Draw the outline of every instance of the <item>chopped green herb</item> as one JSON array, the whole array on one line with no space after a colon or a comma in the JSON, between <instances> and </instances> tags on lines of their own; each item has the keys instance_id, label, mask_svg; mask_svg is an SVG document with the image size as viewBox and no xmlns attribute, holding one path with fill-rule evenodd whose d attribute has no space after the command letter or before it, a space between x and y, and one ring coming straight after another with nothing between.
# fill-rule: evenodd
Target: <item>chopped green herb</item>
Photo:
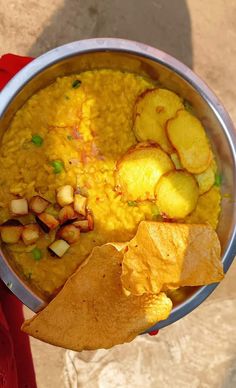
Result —
<instances>
[{"instance_id":1,"label":"chopped green herb","mask_svg":"<svg viewBox=\"0 0 236 388\"><path fill-rule=\"evenodd\" d=\"M41 260L42 256L42 252L39 248L35 247L31 252L35 261L37 261Z\"/></svg>"},{"instance_id":2,"label":"chopped green herb","mask_svg":"<svg viewBox=\"0 0 236 388\"><path fill-rule=\"evenodd\" d=\"M186 110L190 113L193 113L193 107L191 103L189 101L185 100L184 101L184 106Z\"/></svg>"},{"instance_id":3,"label":"chopped green herb","mask_svg":"<svg viewBox=\"0 0 236 388\"><path fill-rule=\"evenodd\" d=\"M11 282L7 282L7 284L6 284L9 289L12 289L13 285L13 283Z\"/></svg>"},{"instance_id":4,"label":"chopped green herb","mask_svg":"<svg viewBox=\"0 0 236 388\"><path fill-rule=\"evenodd\" d=\"M160 214L158 206L154 204L152 207L152 214L153 218L155 218Z\"/></svg>"},{"instance_id":5,"label":"chopped green herb","mask_svg":"<svg viewBox=\"0 0 236 388\"><path fill-rule=\"evenodd\" d=\"M43 143L43 138L39 135L33 135L31 140L33 144L37 146L37 147L41 147Z\"/></svg>"},{"instance_id":6,"label":"chopped green herb","mask_svg":"<svg viewBox=\"0 0 236 388\"><path fill-rule=\"evenodd\" d=\"M66 95L65 94L65 99L68 100L70 99L70 97Z\"/></svg>"},{"instance_id":7,"label":"chopped green herb","mask_svg":"<svg viewBox=\"0 0 236 388\"><path fill-rule=\"evenodd\" d=\"M70 135L68 135L67 138L69 140L73 140L73 137Z\"/></svg>"},{"instance_id":8,"label":"chopped green herb","mask_svg":"<svg viewBox=\"0 0 236 388\"><path fill-rule=\"evenodd\" d=\"M54 160L56 161L52 161L51 164L54 169L53 172L56 174L58 174L62 172L64 167L64 163L60 160Z\"/></svg>"},{"instance_id":9,"label":"chopped green herb","mask_svg":"<svg viewBox=\"0 0 236 388\"><path fill-rule=\"evenodd\" d=\"M222 182L222 175L220 174L216 174L215 177L215 186L219 186L217 187L221 186Z\"/></svg>"},{"instance_id":10,"label":"chopped green herb","mask_svg":"<svg viewBox=\"0 0 236 388\"><path fill-rule=\"evenodd\" d=\"M82 82L81 81L77 79L78 80L73 81L72 86L73 88L77 88L80 87L80 86Z\"/></svg>"},{"instance_id":11,"label":"chopped green herb","mask_svg":"<svg viewBox=\"0 0 236 388\"><path fill-rule=\"evenodd\" d=\"M137 202L135 201L128 201L128 206L134 207L138 206Z\"/></svg>"}]
</instances>

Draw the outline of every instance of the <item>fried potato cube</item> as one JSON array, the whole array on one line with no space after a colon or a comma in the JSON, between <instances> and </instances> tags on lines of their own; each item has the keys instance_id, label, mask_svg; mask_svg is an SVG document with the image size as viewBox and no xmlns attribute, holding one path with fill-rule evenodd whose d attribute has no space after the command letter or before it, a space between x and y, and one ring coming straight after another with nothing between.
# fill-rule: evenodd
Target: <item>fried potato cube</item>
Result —
<instances>
[{"instance_id":1,"label":"fried potato cube","mask_svg":"<svg viewBox=\"0 0 236 388\"><path fill-rule=\"evenodd\" d=\"M32 197L29 203L29 207L31 211L37 214L39 214L45 211L45 209L49 206L49 202L45 199L38 195Z\"/></svg>"},{"instance_id":2,"label":"fried potato cube","mask_svg":"<svg viewBox=\"0 0 236 388\"><path fill-rule=\"evenodd\" d=\"M11 200L10 205L10 211L15 215L19 215L19 216L23 215L27 215L28 213L28 203L26 199L22 198L20 199L15 199Z\"/></svg>"},{"instance_id":3,"label":"fried potato cube","mask_svg":"<svg viewBox=\"0 0 236 388\"><path fill-rule=\"evenodd\" d=\"M167 172L174 169L174 165L168 155L157 146L153 145L144 146L143 149L140 145L136 148L130 149L117 164L116 173L116 183L118 188L126 200L143 200L154 199L154 190L157 183L161 176Z\"/></svg>"},{"instance_id":4,"label":"fried potato cube","mask_svg":"<svg viewBox=\"0 0 236 388\"><path fill-rule=\"evenodd\" d=\"M19 242L20 239L22 234L23 228L23 226L14 226L8 225L10 226L5 225L7 226L1 226L0 230L2 242L9 244L13 244Z\"/></svg>"},{"instance_id":5,"label":"fried potato cube","mask_svg":"<svg viewBox=\"0 0 236 388\"><path fill-rule=\"evenodd\" d=\"M74 222L73 221L73 225L77 228L79 228L79 229L82 233L87 232L89 232L89 224L87 219L83 220L78 220Z\"/></svg>"},{"instance_id":6,"label":"fried potato cube","mask_svg":"<svg viewBox=\"0 0 236 388\"><path fill-rule=\"evenodd\" d=\"M73 187L69 185L64 185L66 186L59 187L57 190L57 200L58 204L62 207L70 204L73 203L74 197L74 191Z\"/></svg>"},{"instance_id":7,"label":"fried potato cube","mask_svg":"<svg viewBox=\"0 0 236 388\"><path fill-rule=\"evenodd\" d=\"M189 225L177 223L150 222L142 221L139 225L136 235L127 245L122 265L122 275L121 279L124 289L129 291L132 295L152 294L156 294L161 291L166 292L180 287L205 285L217 282L223 279L224 275L221 259L221 249L219 240L217 234L210 226L204 225Z\"/></svg>"},{"instance_id":8,"label":"fried potato cube","mask_svg":"<svg viewBox=\"0 0 236 388\"><path fill-rule=\"evenodd\" d=\"M67 205L60 209L58 216L60 223L62 224L66 223L66 222L77 218L76 214L72 206L71 205Z\"/></svg>"},{"instance_id":9,"label":"fried potato cube","mask_svg":"<svg viewBox=\"0 0 236 388\"><path fill-rule=\"evenodd\" d=\"M52 215L47 213L43 213L35 217L36 221L45 233L49 233L51 229L52 230L54 229L59 225L59 221Z\"/></svg>"},{"instance_id":10,"label":"fried potato cube","mask_svg":"<svg viewBox=\"0 0 236 388\"><path fill-rule=\"evenodd\" d=\"M61 239L53 242L48 248L49 251L54 255L61 258L66 252L70 247L70 245L65 241Z\"/></svg>"},{"instance_id":11,"label":"fried potato cube","mask_svg":"<svg viewBox=\"0 0 236 388\"><path fill-rule=\"evenodd\" d=\"M163 292L158 295L126 296L123 291L120 277L122 269L122 253L109 243L102 246L94 248L90 256L68 280L63 288L49 304L39 313L23 324L22 330L32 336L52 344L77 351L88 349L110 348L115 345L132 341L138 334L143 332L159 321L168 318L172 308L172 302Z\"/></svg>"},{"instance_id":12,"label":"fried potato cube","mask_svg":"<svg viewBox=\"0 0 236 388\"><path fill-rule=\"evenodd\" d=\"M200 121L194 116L185 110L179 110L174 118L169 120L166 127L169 140L177 151L179 155L182 164L185 169L192 173L197 174L201 173L207 169L212 159L212 154L206 134L204 129Z\"/></svg>"},{"instance_id":13,"label":"fried potato cube","mask_svg":"<svg viewBox=\"0 0 236 388\"><path fill-rule=\"evenodd\" d=\"M136 137L139 141L144 141L149 140L154 141L159 144L164 151L168 153L172 153L173 148L168 139L165 130L165 124L170 118L174 117L177 111L184 108L182 101L175 93L165 89L155 88L157 89L147 90L138 97L135 107L135 116L133 129Z\"/></svg>"},{"instance_id":14,"label":"fried potato cube","mask_svg":"<svg viewBox=\"0 0 236 388\"><path fill-rule=\"evenodd\" d=\"M210 190L210 189L214 184L215 180L215 176L217 168L214 158L211 163L207 169L202 173L200 174L196 174L195 177L198 183L199 187L199 191L200 195L201 195Z\"/></svg>"},{"instance_id":15,"label":"fried potato cube","mask_svg":"<svg viewBox=\"0 0 236 388\"><path fill-rule=\"evenodd\" d=\"M87 219L81 220L77 220L73 222L73 224L77 229L78 227L81 233L85 233L93 230L94 228L94 219L92 214L90 213L87 214Z\"/></svg>"},{"instance_id":16,"label":"fried potato cube","mask_svg":"<svg viewBox=\"0 0 236 388\"><path fill-rule=\"evenodd\" d=\"M194 177L190 174L186 172L182 171L172 171L162 176L157 185L155 191L157 200L157 204L161 214L165 217L171 219L180 219L184 218L194 210L197 204L199 194L199 190L198 185Z\"/></svg>"},{"instance_id":17,"label":"fried potato cube","mask_svg":"<svg viewBox=\"0 0 236 388\"><path fill-rule=\"evenodd\" d=\"M38 240L40 236L40 232L39 227L37 224L31 224L24 226L24 228L22 234L22 239L25 245L30 245L34 243Z\"/></svg>"},{"instance_id":18,"label":"fried potato cube","mask_svg":"<svg viewBox=\"0 0 236 388\"><path fill-rule=\"evenodd\" d=\"M80 194L75 194L74 199L74 209L77 213L85 216L86 214L86 212L87 198L83 196Z\"/></svg>"},{"instance_id":19,"label":"fried potato cube","mask_svg":"<svg viewBox=\"0 0 236 388\"><path fill-rule=\"evenodd\" d=\"M79 241L80 237L80 229L73 225L67 225L59 229L58 233L58 237L64 240L70 244L73 244Z\"/></svg>"}]
</instances>

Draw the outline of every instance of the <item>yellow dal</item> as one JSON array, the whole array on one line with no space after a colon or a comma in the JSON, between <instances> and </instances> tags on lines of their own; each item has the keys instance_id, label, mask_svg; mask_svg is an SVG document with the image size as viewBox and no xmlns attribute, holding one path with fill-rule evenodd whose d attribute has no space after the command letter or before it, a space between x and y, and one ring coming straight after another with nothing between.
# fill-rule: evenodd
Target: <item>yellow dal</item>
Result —
<instances>
[{"instance_id":1,"label":"yellow dal","mask_svg":"<svg viewBox=\"0 0 236 388\"><path fill-rule=\"evenodd\" d=\"M93 212L95 224L94 231L82 234L79 242L71 247L61 259L51 258L46 248L54 238L54 232L43 236L36 245L43 250L43 258L39 261L34 260L30 251L32 247L25 248L24 243L8 246L13 259L23 276L47 296L56 291L75 270L91 251L94 246L110 241L125 241L132 238L140 221L146 219L156 219L156 205L146 201L138 206L129 206L115 190L114 171L116 162L136 141L132 129L133 108L137 96L146 89L154 86L153 82L137 75L113 70L86 71L80 74L59 78L51 85L32 96L16 114L10 126L3 137L0 152L1 175L0 180L0 223L10 218L8 207L9 201L17 195L30 199L33 195L40 194L55 204L55 188L65 184L70 184L74 187L79 187L88 192L88 206ZM189 217L186 222L209 222L216 228L220 206L220 196L219 189L215 187L199 199L201 207L195 210L193 218ZM63 160L65 168L63 172L55 175L50 164L52 160ZM42 147L36 147L30 140L35 133L44 139ZM76 78L82 81L80 87L73 89L72 84ZM24 223L32 221L32 216L21 218ZM70 139L74 135L79 130L79 139Z\"/></svg>"}]
</instances>

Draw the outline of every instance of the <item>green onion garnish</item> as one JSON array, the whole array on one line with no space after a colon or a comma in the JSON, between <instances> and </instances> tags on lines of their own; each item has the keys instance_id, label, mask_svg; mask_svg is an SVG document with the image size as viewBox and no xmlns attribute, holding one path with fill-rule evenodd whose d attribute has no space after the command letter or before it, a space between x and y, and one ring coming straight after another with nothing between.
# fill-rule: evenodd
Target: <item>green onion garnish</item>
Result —
<instances>
[{"instance_id":1,"label":"green onion garnish","mask_svg":"<svg viewBox=\"0 0 236 388\"><path fill-rule=\"evenodd\" d=\"M69 140L73 140L73 137L70 135L68 135L67 138Z\"/></svg>"},{"instance_id":2,"label":"green onion garnish","mask_svg":"<svg viewBox=\"0 0 236 388\"><path fill-rule=\"evenodd\" d=\"M193 107L191 103L189 101L185 100L184 101L184 106L186 110L190 113L193 113Z\"/></svg>"},{"instance_id":3,"label":"green onion garnish","mask_svg":"<svg viewBox=\"0 0 236 388\"><path fill-rule=\"evenodd\" d=\"M32 140L31 138L32 143L38 147L42 146L43 142L43 138L39 135L32 135Z\"/></svg>"},{"instance_id":4,"label":"green onion garnish","mask_svg":"<svg viewBox=\"0 0 236 388\"><path fill-rule=\"evenodd\" d=\"M65 94L65 99L68 100L70 99L70 97L66 95Z\"/></svg>"},{"instance_id":5,"label":"green onion garnish","mask_svg":"<svg viewBox=\"0 0 236 388\"><path fill-rule=\"evenodd\" d=\"M215 186L219 186L217 187L221 186L222 182L222 175L220 174L216 174L215 177Z\"/></svg>"},{"instance_id":6,"label":"green onion garnish","mask_svg":"<svg viewBox=\"0 0 236 388\"><path fill-rule=\"evenodd\" d=\"M160 214L158 206L154 204L152 207L152 216L155 218L156 217Z\"/></svg>"},{"instance_id":7,"label":"green onion garnish","mask_svg":"<svg viewBox=\"0 0 236 388\"><path fill-rule=\"evenodd\" d=\"M51 164L54 169L53 172L56 174L58 174L62 172L64 167L64 163L60 160L54 160L56 161L52 161Z\"/></svg>"},{"instance_id":8,"label":"green onion garnish","mask_svg":"<svg viewBox=\"0 0 236 388\"><path fill-rule=\"evenodd\" d=\"M77 79L78 80L73 81L72 86L74 88L78 88L81 84L82 82L81 81Z\"/></svg>"},{"instance_id":9,"label":"green onion garnish","mask_svg":"<svg viewBox=\"0 0 236 388\"><path fill-rule=\"evenodd\" d=\"M35 247L31 252L35 261L37 261L41 260L42 256L42 252L39 248Z\"/></svg>"},{"instance_id":10,"label":"green onion garnish","mask_svg":"<svg viewBox=\"0 0 236 388\"><path fill-rule=\"evenodd\" d=\"M138 206L137 202L135 201L128 201L128 206L134 207Z\"/></svg>"}]
</instances>

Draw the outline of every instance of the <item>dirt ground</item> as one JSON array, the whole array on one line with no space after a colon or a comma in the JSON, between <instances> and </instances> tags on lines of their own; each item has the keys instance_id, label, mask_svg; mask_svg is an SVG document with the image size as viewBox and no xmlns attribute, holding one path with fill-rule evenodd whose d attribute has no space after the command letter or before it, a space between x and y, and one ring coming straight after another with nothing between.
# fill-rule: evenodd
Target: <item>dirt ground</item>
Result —
<instances>
[{"instance_id":1,"label":"dirt ground","mask_svg":"<svg viewBox=\"0 0 236 388\"><path fill-rule=\"evenodd\" d=\"M236 0L230 0L112 0L43 0L39 1L33 0L0 0L0 55L9 52L24 55L38 56L49 49L68 42L85 38L106 36L133 39L152 45L173 55L194 69L209 85L224 103L232 118L236 123L236 92L234 88L236 81ZM192 313L172 326L162 330L157 337L141 336L130 344L117 347L110 351L86 352L79 354L47 345L35 340L31 341L38 385L39 388L69 387L130 388L134 387L157 388L232 388L236 386L236 337L235 332L236 310L235 302L236 290L235 286L236 264L234 263L223 282L208 300ZM26 308L26 316L31 316L30 312Z\"/></svg>"}]
</instances>

